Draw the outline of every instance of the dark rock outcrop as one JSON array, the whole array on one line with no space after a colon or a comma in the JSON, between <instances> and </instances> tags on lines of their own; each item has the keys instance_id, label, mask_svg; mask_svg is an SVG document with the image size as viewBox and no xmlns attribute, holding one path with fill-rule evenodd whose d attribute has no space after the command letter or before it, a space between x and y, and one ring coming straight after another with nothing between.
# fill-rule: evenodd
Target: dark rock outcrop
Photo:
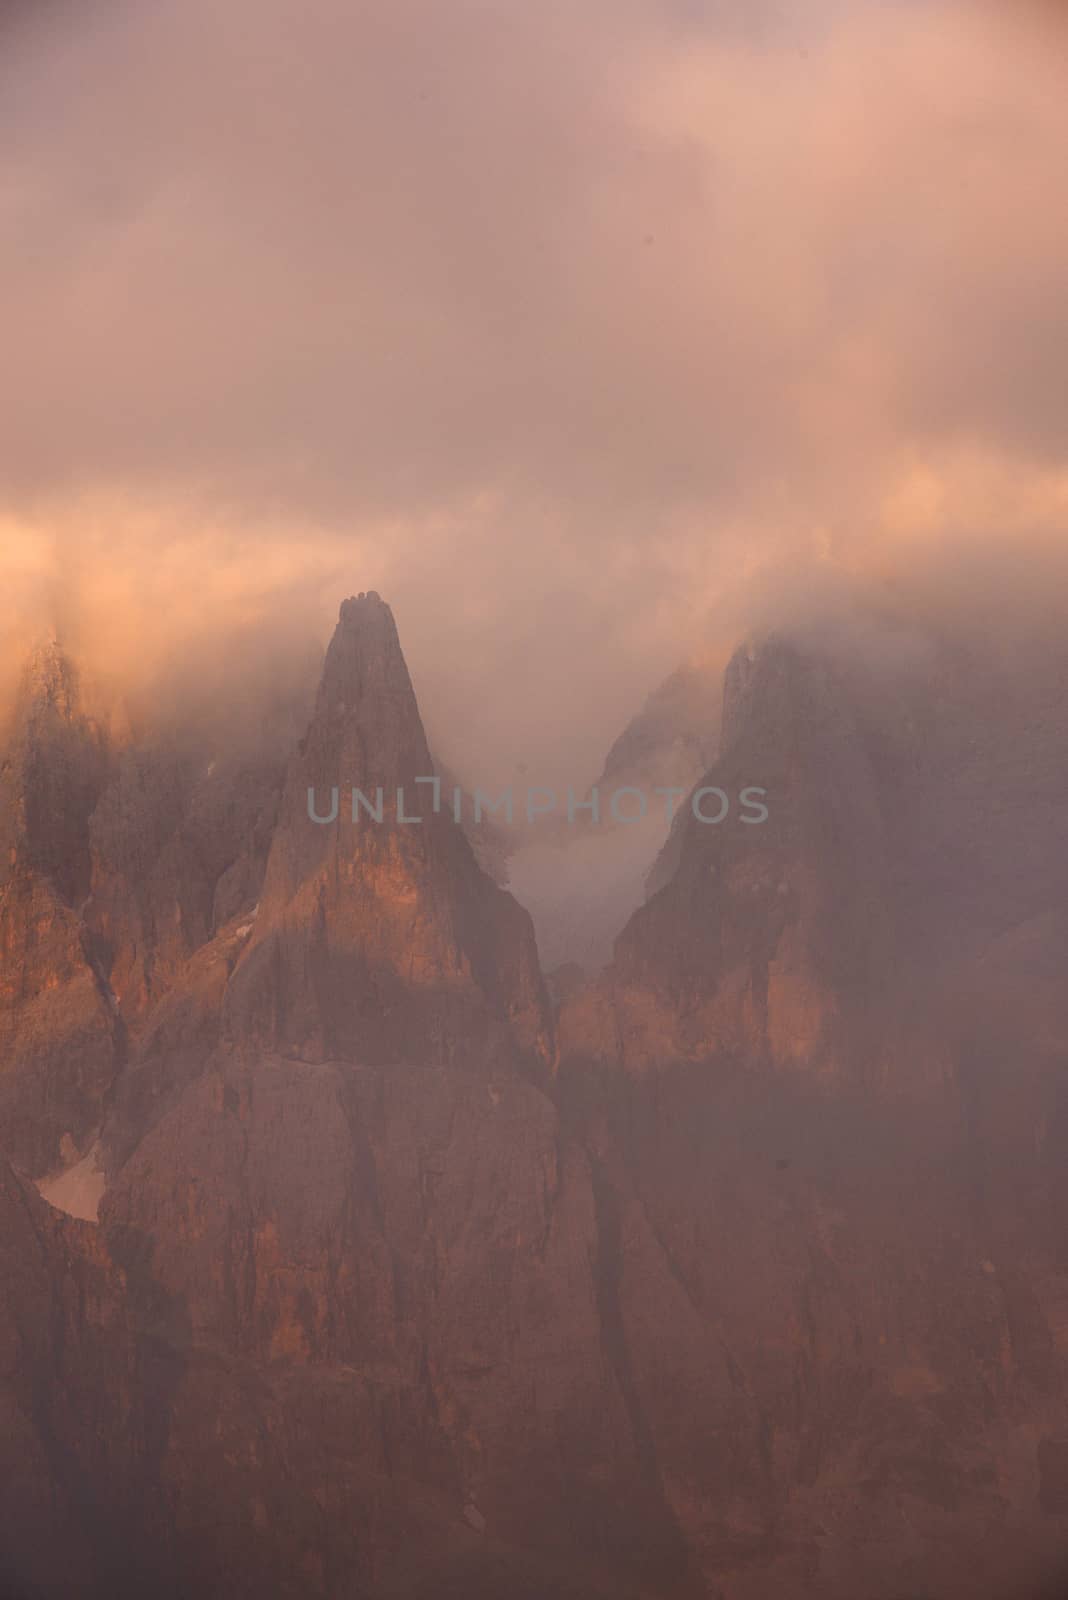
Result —
<instances>
[{"instance_id":1,"label":"dark rock outcrop","mask_svg":"<svg viewBox=\"0 0 1068 1600\"><path fill-rule=\"evenodd\" d=\"M140 1301L124 1273L111 1261L95 1228L60 1216L0 1162L0 1471L0 1592L5 1596L112 1596L127 1600L148 1592L179 1600L169 1577L169 1539L155 1475L172 1363L154 1338L158 1306Z\"/></svg>"},{"instance_id":2,"label":"dark rock outcrop","mask_svg":"<svg viewBox=\"0 0 1068 1600\"><path fill-rule=\"evenodd\" d=\"M235 756L183 740L179 745L157 743L129 749L117 761L115 776L93 813L91 824L92 895L85 909L86 927L98 960L130 1026L136 1030L150 1007L179 982L187 961L235 917L252 911L260 894L285 765L270 753Z\"/></svg>"},{"instance_id":3,"label":"dark rock outcrop","mask_svg":"<svg viewBox=\"0 0 1068 1600\"><path fill-rule=\"evenodd\" d=\"M0 1123L5 1151L35 1175L60 1161L61 1143L78 1147L101 1118L102 1106L121 1062L122 1032L85 939L80 913L90 880L89 823L109 772L105 737L81 711L75 668L54 640L34 653L23 676L13 724L0 767Z\"/></svg>"}]
</instances>

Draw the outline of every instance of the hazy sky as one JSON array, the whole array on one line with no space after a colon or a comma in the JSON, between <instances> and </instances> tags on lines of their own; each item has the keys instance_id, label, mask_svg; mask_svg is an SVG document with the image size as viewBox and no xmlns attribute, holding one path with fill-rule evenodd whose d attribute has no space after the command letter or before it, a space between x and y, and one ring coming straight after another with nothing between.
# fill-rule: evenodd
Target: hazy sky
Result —
<instances>
[{"instance_id":1,"label":"hazy sky","mask_svg":"<svg viewBox=\"0 0 1068 1600\"><path fill-rule=\"evenodd\" d=\"M681 654L808 595L833 596L854 581L929 575L936 591L998 594L1008 559L1021 575L1021 612L1054 593L1068 539L1068 198L1068 20L1058 4L954 5L928 0L259 0L9 4L0 4L0 620L19 636L51 616L103 673L148 686L160 672L191 672L209 640L255 627L327 634L342 594L376 586L393 603L423 705L461 759L505 772L516 762L591 777L619 725Z\"/></svg>"}]
</instances>

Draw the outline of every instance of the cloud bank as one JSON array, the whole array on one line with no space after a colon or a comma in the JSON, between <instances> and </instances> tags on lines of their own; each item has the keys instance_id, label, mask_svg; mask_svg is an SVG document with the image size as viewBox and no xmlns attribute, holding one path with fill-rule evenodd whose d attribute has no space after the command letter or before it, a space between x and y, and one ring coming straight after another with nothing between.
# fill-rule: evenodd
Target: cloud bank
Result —
<instances>
[{"instance_id":1,"label":"cloud bank","mask_svg":"<svg viewBox=\"0 0 1068 1600\"><path fill-rule=\"evenodd\" d=\"M1053 4L1002 8L907 0L815 0L807 7L708 0L389 0L238 0L222 9L203 0L110 1L91 7L9 7L0 22L0 288L5 380L0 386L0 615L11 646L52 620L109 683L150 687L246 648L255 631L323 636L341 594L374 586L393 601L424 708L463 764L496 779L523 761L551 778L595 775L607 740L678 657L819 595L875 586L913 609L972 605L1035 627L1064 573L1068 509L1067 211L1061 170L1068 143L1068 35Z\"/></svg>"}]
</instances>

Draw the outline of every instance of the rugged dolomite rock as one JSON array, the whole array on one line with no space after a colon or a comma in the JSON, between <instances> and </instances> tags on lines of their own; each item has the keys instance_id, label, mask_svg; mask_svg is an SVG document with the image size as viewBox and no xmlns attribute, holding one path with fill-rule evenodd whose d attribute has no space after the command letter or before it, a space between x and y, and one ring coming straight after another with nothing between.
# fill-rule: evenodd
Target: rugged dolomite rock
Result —
<instances>
[{"instance_id":1,"label":"rugged dolomite rock","mask_svg":"<svg viewBox=\"0 0 1068 1600\"><path fill-rule=\"evenodd\" d=\"M95 1228L61 1217L0 1162L0 1567L0 1593L5 1597L107 1595L126 1600L147 1592L179 1600L169 1578L169 1530L155 1487L170 1360L153 1341L159 1306L144 1300L110 1259Z\"/></svg>"},{"instance_id":2,"label":"rugged dolomite rock","mask_svg":"<svg viewBox=\"0 0 1068 1600\"><path fill-rule=\"evenodd\" d=\"M893 915L880 770L847 692L828 665L776 640L752 659L745 650L734 657L727 672L721 755L698 787L734 795L751 785L766 792L767 821L750 821L736 808L720 823L701 822L691 802L683 806L650 884L655 891L617 940L614 964L600 985L571 1008L564 1021L566 1046L601 1054L618 1054L630 1071L722 1052L759 1064L802 1062L815 1071L834 1071L844 1053L864 1043L850 1036L886 985L894 954L889 922ZM716 817L723 806L713 792L696 807L701 816Z\"/></svg>"},{"instance_id":3,"label":"rugged dolomite rock","mask_svg":"<svg viewBox=\"0 0 1068 1600\"><path fill-rule=\"evenodd\" d=\"M130 1026L136 1030L152 1005L180 983L186 962L236 916L251 912L259 896L283 775L283 763L259 750L245 760L185 741L186 748L157 744L124 752L91 820L92 892L84 916L94 949Z\"/></svg>"},{"instance_id":4,"label":"rugged dolomite rock","mask_svg":"<svg viewBox=\"0 0 1068 1600\"><path fill-rule=\"evenodd\" d=\"M1067 1562L1068 1314L1065 1239L1068 1029L1063 757L1048 758L1059 716L1055 695L1029 720L1019 695L947 653L911 679L870 674L785 639L737 657L728 678L723 745L707 784L769 788L769 824L720 830L682 819L658 867L659 888L622 934L607 975L561 994L558 1067L529 918L480 871L461 832L413 782L433 771L391 613L373 594L345 603L307 735L278 788L238 767L210 774L174 751L131 751L97 800L47 802L73 831L31 857L21 819L2 899L6 1042L0 1081L23 1086L0 1110L0 1141L46 1164L62 1131L85 1128L106 1184L96 1227L62 1218L0 1165L0 1581L43 1595L409 1600L1008 1600L1053 1597ZM421 823L312 823L306 793L404 790ZM80 992L108 1048L70 1050Z\"/></svg>"},{"instance_id":5,"label":"rugged dolomite rock","mask_svg":"<svg viewBox=\"0 0 1068 1600\"><path fill-rule=\"evenodd\" d=\"M89 818L107 779L108 759L103 736L81 712L75 670L55 641L35 652L24 673L7 748L0 765L0 1126L5 1153L36 1175L59 1162L63 1138L77 1147L100 1121L103 1103L121 1062L122 1036L98 970L88 951L79 912L90 885Z\"/></svg>"},{"instance_id":6,"label":"rugged dolomite rock","mask_svg":"<svg viewBox=\"0 0 1068 1600\"><path fill-rule=\"evenodd\" d=\"M307 1060L447 1060L519 1046L545 1067L552 1057L548 1010L529 916L479 868L466 837L445 810L433 811L433 785L415 783L434 771L391 611L374 593L346 601L330 647L311 724L288 773L253 936L232 983L227 1007L234 1039L264 1044ZM342 807L331 824L316 823L309 812L329 816L331 792L356 786L373 804L382 789L382 822ZM421 819L411 824L398 820L397 791L404 791L403 813Z\"/></svg>"}]
</instances>

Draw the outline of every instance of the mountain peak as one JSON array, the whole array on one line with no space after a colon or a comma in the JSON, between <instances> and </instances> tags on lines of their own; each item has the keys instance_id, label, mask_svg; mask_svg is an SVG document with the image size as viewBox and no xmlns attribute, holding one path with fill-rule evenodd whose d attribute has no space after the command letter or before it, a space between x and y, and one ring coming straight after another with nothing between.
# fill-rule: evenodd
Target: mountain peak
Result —
<instances>
[{"instance_id":1,"label":"mountain peak","mask_svg":"<svg viewBox=\"0 0 1068 1600\"><path fill-rule=\"evenodd\" d=\"M107 766L107 744L97 727L82 713L77 669L53 632L32 650L22 670L11 740L0 769L0 852L5 876L17 863L51 879L63 899L70 903L82 899L89 888L88 819L103 787Z\"/></svg>"},{"instance_id":2,"label":"mountain peak","mask_svg":"<svg viewBox=\"0 0 1068 1600\"><path fill-rule=\"evenodd\" d=\"M357 618L377 610L392 615L389 605L382 600L377 591L362 591L356 596L342 600L339 616L339 622Z\"/></svg>"},{"instance_id":3,"label":"mountain peak","mask_svg":"<svg viewBox=\"0 0 1068 1600\"><path fill-rule=\"evenodd\" d=\"M78 713L80 701L78 673L74 663L65 650L56 632L52 628L32 649L22 670L16 707L23 721L42 710L57 712L65 721L71 721Z\"/></svg>"},{"instance_id":4,"label":"mountain peak","mask_svg":"<svg viewBox=\"0 0 1068 1600\"><path fill-rule=\"evenodd\" d=\"M341 604L335 636L359 638L368 651L377 648L386 652L399 651L400 647L395 621L390 607L374 590L345 599Z\"/></svg>"},{"instance_id":5,"label":"mountain peak","mask_svg":"<svg viewBox=\"0 0 1068 1600\"><path fill-rule=\"evenodd\" d=\"M430 755L392 610L374 591L343 601L338 622L326 654L313 717L304 743L306 784L330 785L348 781L395 785L431 773ZM298 793L299 809L304 809L305 791Z\"/></svg>"},{"instance_id":6,"label":"mountain peak","mask_svg":"<svg viewBox=\"0 0 1068 1600\"><path fill-rule=\"evenodd\" d=\"M544 1058L548 1051L547 1015L530 918L479 868L466 837L446 806L433 804L429 791L435 770L390 607L373 591L344 600L328 651L310 725L289 767L267 867L256 928L231 986L230 1007L236 1037L277 1044L291 1054L354 1060L449 1057L458 1041L502 1031ZM358 790L379 813L356 814L350 797ZM312 801L332 817L325 823L312 815Z\"/></svg>"}]
</instances>

